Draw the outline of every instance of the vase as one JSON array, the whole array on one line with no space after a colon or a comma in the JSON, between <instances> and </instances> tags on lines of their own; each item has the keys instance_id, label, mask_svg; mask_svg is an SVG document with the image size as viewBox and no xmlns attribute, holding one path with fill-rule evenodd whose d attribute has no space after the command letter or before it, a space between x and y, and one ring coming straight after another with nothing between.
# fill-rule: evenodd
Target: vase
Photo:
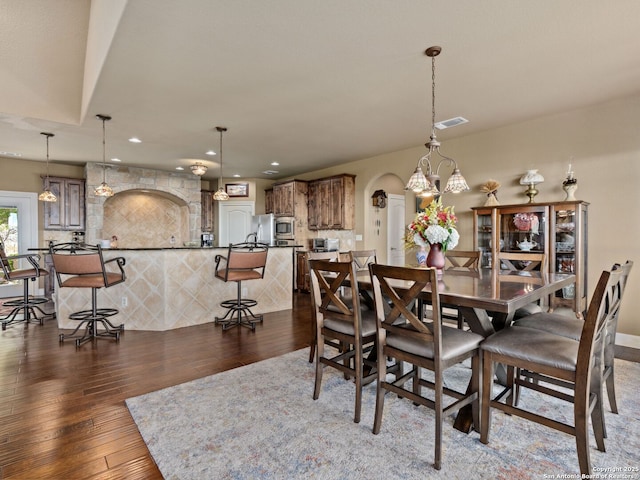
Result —
<instances>
[{"instance_id":1,"label":"vase","mask_svg":"<svg viewBox=\"0 0 640 480\"><path fill-rule=\"evenodd\" d=\"M426 259L426 265L437 269L440 274L445 266L445 256L440 243L435 243L430 245L430 249Z\"/></svg>"},{"instance_id":2,"label":"vase","mask_svg":"<svg viewBox=\"0 0 640 480\"><path fill-rule=\"evenodd\" d=\"M427 253L425 247L420 247L420 249L416 254L419 267L420 266L426 266L427 264Z\"/></svg>"},{"instance_id":3,"label":"vase","mask_svg":"<svg viewBox=\"0 0 640 480\"><path fill-rule=\"evenodd\" d=\"M570 184L565 184L563 185L563 189L565 192L566 196L564 200L567 201L576 201L575 192L577 189L577 183L572 183Z\"/></svg>"}]
</instances>

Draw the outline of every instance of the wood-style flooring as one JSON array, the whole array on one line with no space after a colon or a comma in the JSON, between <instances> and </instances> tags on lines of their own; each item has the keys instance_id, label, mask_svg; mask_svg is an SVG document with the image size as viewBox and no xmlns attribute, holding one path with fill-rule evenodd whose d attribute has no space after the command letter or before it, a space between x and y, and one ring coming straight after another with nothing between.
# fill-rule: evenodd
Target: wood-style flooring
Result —
<instances>
[{"instance_id":1,"label":"wood-style flooring","mask_svg":"<svg viewBox=\"0 0 640 480\"><path fill-rule=\"evenodd\" d=\"M147 449L125 404L125 399L307 347L311 339L309 294L294 294L294 309L264 315L264 323L258 325L254 333L243 327L223 332L212 323L163 332L125 331L119 343L109 339L101 339L76 349L74 341L59 344L57 323L50 320L43 325L22 323L10 326L0 334L0 479L158 479L162 477Z\"/></svg>"}]
</instances>

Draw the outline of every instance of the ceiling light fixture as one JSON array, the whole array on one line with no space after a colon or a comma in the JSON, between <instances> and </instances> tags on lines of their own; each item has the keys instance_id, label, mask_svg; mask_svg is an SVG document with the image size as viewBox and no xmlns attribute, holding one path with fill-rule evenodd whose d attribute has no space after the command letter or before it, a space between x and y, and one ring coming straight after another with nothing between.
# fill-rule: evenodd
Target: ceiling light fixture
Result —
<instances>
[{"instance_id":1,"label":"ceiling light fixture","mask_svg":"<svg viewBox=\"0 0 640 480\"><path fill-rule=\"evenodd\" d=\"M227 128L218 126L216 129L220 134L219 148L220 160L220 178L218 183L219 187L217 191L213 194L213 199L217 201L224 201L229 200L229 196L226 192L223 187L223 163L222 146L222 142L223 132L227 132Z\"/></svg>"},{"instance_id":2,"label":"ceiling light fixture","mask_svg":"<svg viewBox=\"0 0 640 480\"><path fill-rule=\"evenodd\" d=\"M132 143L142 143L142 142L139 138L135 137L133 137L128 140L128 141Z\"/></svg>"},{"instance_id":3,"label":"ceiling light fixture","mask_svg":"<svg viewBox=\"0 0 640 480\"><path fill-rule=\"evenodd\" d=\"M54 136L54 133L41 132L41 136L42 135L46 137L46 168L45 187L43 192L39 195L38 200L46 202L56 202L57 198L55 194L50 190L49 171L49 138Z\"/></svg>"},{"instance_id":4,"label":"ceiling light fixture","mask_svg":"<svg viewBox=\"0 0 640 480\"><path fill-rule=\"evenodd\" d=\"M196 175L201 176L205 174L208 168L204 165L199 162L195 162L197 163L193 165L192 164L190 168L192 173Z\"/></svg>"},{"instance_id":5,"label":"ceiling light fixture","mask_svg":"<svg viewBox=\"0 0 640 480\"><path fill-rule=\"evenodd\" d=\"M441 47L437 46L431 46L424 53L432 59L432 124L430 141L424 145L429 149L428 153L419 159L417 166L404 190L411 190L420 196L424 196L439 195L438 185L440 180L439 173L440 168L445 162L449 165L453 165L454 169L451 176L448 180L443 193L457 193L470 190L458 167L457 163L454 159L444 156L440 151L440 144L437 140L435 130L435 57L439 55L441 51ZM432 163L434 151L442 158L435 169L432 169ZM426 177L421 167L427 166L427 173Z\"/></svg>"},{"instance_id":6,"label":"ceiling light fixture","mask_svg":"<svg viewBox=\"0 0 640 480\"><path fill-rule=\"evenodd\" d=\"M95 117L102 121L103 139L102 143L103 147L103 160L102 164L103 172L103 179L102 184L95 188L94 193L96 196L105 197L110 197L114 195L112 188L106 183L106 134L105 123L111 119L111 117L107 115L99 114Z\"/></svg>"}]
</instances>

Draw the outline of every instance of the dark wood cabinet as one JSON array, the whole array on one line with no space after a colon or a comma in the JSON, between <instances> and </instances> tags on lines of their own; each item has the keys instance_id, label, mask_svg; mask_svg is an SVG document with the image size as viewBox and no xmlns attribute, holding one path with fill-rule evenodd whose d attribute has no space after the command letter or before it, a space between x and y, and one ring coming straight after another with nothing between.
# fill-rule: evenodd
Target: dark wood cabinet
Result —
<instances>
[{"instance_id":1,"label":"dark wood cabinet","mask_svg":"<svg viewBox=\"0 0 640 480\"><path fill-rule=\"evenodd\" d=\"M296 290L299 292L310 292L310 282L308 265L307 258L307 251L296 251L296 273L295 277L296 283Z\"/></svg>"},{"instance_id":2,"label":"dark wood cabinet","mask_svg":"<svg viewBox=\"0 0 640 480\"><path fill-rule=\"evenodd\" d=\"M213 192L204 190L201 193L201 228L202 232L212 232L214 228L213 197L212 199Z\"/></svg>"},{"instance_id":3,"label":"dark wood cabinet","mask_svg":"<svg viewBox=\"0 0 640 480\"><path fill-rule=\"evenodd\" d=\"M49 188L58 198L57 202L44 202L44 230L63 230L84 231L85 227L85 181L81 179L54 177L49 177Z\"/></svg>"},{"instance_id":4,"label":"dark wood cabinet","mask_svg":"<svg viewBox=\"0 0 640 480\"><path fill-rule=\"evenodd\" d=\"M308 213L309 230L332 229L353 229L355 225L355 175L343 174L336 176L314 180L309 183Z\"/></svg>"},{"instance_id":5,"label":"dark wood cabinet","mask_svg":"<svg viewBox=\"0 0 640 480\"><path fill-rule=\"evenodd\" d=\"M270 188L265 190L265 214L269 214L274 213L274 201L273 188Z\"/></svg>"}]
</instances>

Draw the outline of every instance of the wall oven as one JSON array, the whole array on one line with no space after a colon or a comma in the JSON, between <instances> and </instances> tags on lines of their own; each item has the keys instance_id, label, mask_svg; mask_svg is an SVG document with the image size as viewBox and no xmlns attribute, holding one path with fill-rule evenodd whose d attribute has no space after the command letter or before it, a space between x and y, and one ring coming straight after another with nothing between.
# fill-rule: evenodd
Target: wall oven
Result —
<instances>
[{"instance_id":1,"label":"wall oven","mask_svg":"<svg viewBox=\"0 0 640 480\"><path fill-rule=\"evenodd\" d=\"M295 217L277 217L275 220L275 235L276 239L286 240L287 239L295 239Z\"/></svg>"}]
</instances>

